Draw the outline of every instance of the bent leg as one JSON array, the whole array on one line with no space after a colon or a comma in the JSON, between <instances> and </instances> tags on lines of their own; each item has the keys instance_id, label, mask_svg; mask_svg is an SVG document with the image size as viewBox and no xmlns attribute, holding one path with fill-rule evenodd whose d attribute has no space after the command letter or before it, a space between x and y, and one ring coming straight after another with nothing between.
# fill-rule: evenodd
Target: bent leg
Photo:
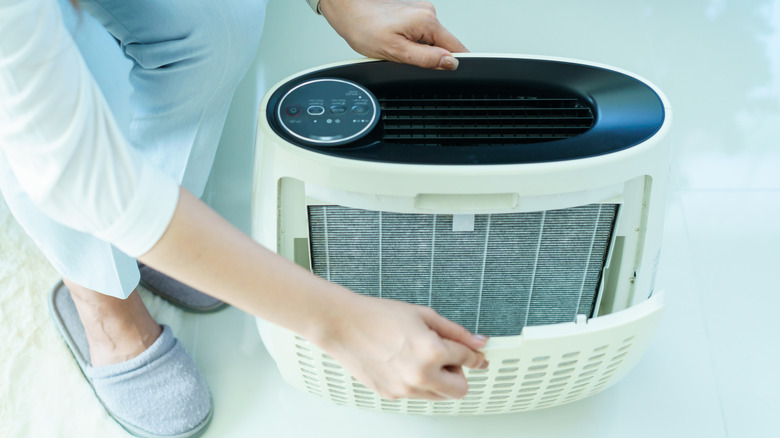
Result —
<instances>
[{"instance_id":1,"label":"bent leg","mask_svg":"<svg viewBox=\"0 0 780 438\"><path fill-rule=\"evenodd\" d=\"M138 12L140 5L128 0L83 0L82 5L103 24L120 43L125 53L135 63L129 77L133 90L130 100L134 112L129 128L129 138L132 144L162 169L181 182L184 187L197 196L201 195L211 168L233 94L255 56L262 28L265 5L263 0L153 0L143 2L143 12Z\"/></svg>"},{"instance_id":2,"label":"bent leg","mask_svg":"<svg viewBox=\"0 0 780 438\"><path fill-rule=\"evenodd\" d=\"M255 54L262 27L265 2L254 0L231 0L220 2L209 0L160 0L145 2L142 9L134 0L84 0L80 3L109 30L132 62L117 64L114 74L105 74L108 66L100 64L101 56L86 57L90 67L132 145L145 153L148 159L180 181L185 188L199 196L203 191L233 94ZM128 297L138 283L139 275L135 261L109 245L93 237L63 226L40 212L20 189L0 156L0 186L11 211L61 275L86 288L121 298ZM70 20L77 42L93 45L95 39L108 38L104 30L102 35L87 23L89 18ZM132 89L128 102L123 93L115 92L129 79Z\"/></svg>"},{"instance_id":3,"label":"bent leg","mask_svg":"<svg viewBox=\"0 0 780 438\"><path fill-rule=\"evenodd\" d=\"M97 238L65 226L41 212L23 191L6 161L4 155L0 152L0 189L10 210L24 230L36 243L53 266L63 277L72 279L89 289L97 290L124 299L135 289L139 279L135 260ZM121 53L112 37L93 19L85 14L77 15L66 0L61 0L64 21L82 52L87 63L125 134L129 131L130 113L129 104L130 86L116 79L129 76L131 64Z\"/></svg>"}]
</instances>

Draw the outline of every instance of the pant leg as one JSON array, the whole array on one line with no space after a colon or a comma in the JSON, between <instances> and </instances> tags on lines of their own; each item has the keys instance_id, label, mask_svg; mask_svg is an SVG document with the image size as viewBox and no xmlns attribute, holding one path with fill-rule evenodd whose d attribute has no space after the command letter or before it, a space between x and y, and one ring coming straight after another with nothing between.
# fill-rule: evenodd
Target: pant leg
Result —
<instances>
[{"instance_id":1,"label":"pant leg","mask_svg":"<svg viewBox=\"0 0 780 438\"><path fill-rule=\"evenodd\" d=\"M233 93L254 57L262 28L265 0L82 0L81 5L115 37L128 59L129 74L120 67L113 75L97 74L106 65L85 56L112 108L118 119L131 144L143 152L150 160L182 183L184 187L199 196L205 186ZM40 212L20 189L0 156L0 187L12 212L60 274L90 289L123 298L129 295L138 283L138 273L135 261L111 246L93 237L63 226ZM82 21L76 20L73 32L77 40L93 41ZM128 101L115 89L128 78L132 89Z\"/></svg>"},{"instance_id":2,"label":"pant leg","mask_svg":"<svg viewBox=\"0 0 780 438\"><path fill-rule=\"evenodd\" d=\"M130 126L129 138L135 147L143 151L146 156L197 196L201 196L213 162L216 148L235 89L254 58L262 28L266 0L82 0L83 6L119 40L125 53L135 64L129 77L133 92L130 98L134 113Z\"/></svg>"}]
</instances>

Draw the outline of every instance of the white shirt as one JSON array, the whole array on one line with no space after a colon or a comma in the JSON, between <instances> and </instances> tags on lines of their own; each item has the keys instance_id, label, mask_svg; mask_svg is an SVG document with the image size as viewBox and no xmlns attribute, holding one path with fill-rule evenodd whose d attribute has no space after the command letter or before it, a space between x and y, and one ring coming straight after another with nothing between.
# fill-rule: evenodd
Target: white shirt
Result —
<instances>
[{"instance_id":1,"label":"white shirt","mask_svg":"<svg viewBox=\"0 0 780 438\"><path fill-rule=\"evenodd\" d=\"M22 188L40 209L54 220L107 241L132 257L137 257L152 248L164 233L173 215L178 199L178 184L146 161L125 139L117 125L101 92L62 21L60 9L54 0L0 0L0 148Z\"/></svg>"}]
</instances>

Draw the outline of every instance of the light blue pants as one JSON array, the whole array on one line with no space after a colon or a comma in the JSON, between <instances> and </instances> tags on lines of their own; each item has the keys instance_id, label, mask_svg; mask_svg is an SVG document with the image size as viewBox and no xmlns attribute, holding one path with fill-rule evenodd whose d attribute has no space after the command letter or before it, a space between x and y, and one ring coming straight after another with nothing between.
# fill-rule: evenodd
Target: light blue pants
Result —
<instances>
[{"instance_id":1,"label":"light blue pants","mask_svg":"<svg viewBox=\"0 0 780 438\"><path fill-rule=\"evenodd\" d=\"M201 195L207 181L233 94L255 56L263 24L266 0L80 0L82 11L79 17L64 0L62 4L65 20L119 123L131 144L197 196ZM138 284L139 276L136 261L110 245L92 236L64 226L40 212L23 192L0 155L0 188L12 213L61 275L87 288L121 298L127 297Z\"/></svg>"}]
</instances>

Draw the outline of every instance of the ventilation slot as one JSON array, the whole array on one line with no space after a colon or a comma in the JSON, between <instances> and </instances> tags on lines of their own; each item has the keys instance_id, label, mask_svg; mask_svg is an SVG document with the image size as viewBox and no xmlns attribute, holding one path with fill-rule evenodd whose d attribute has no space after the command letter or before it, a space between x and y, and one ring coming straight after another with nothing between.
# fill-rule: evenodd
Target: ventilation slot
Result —
<instances>
[{"instance_id":1,"label":"ventilation slot","mask_svg":"<svg viewBox=\"0 0 780 438\"><path fill-rule=\"evenodd\" d=\"M535 97L520 95L492 93L427 94L405 94L379 95L384 131L383 138L384 142L434 146L477 146L538 143L574 137L588 131L594 124L593 111L585 101L575 96Z\"/></svg>"}]
</instances>

